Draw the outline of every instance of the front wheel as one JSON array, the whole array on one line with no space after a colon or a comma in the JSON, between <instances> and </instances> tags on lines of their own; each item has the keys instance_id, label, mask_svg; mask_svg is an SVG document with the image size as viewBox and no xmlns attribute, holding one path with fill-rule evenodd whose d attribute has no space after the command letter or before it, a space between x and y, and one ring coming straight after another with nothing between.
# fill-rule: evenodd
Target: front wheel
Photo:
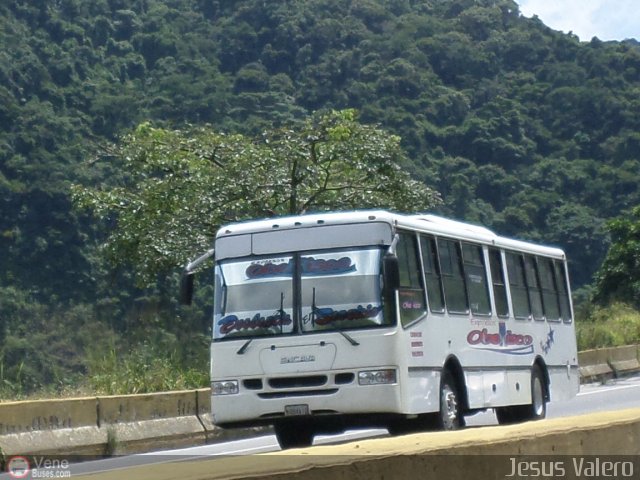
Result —
<instances>
[{"instance_id":1,"label":"front wheel","mask_svg":"<svg viewBox=\"0 0 640 480\"><path fill-rule=\"evenodd\" d=\"M274 427L276 438L282 450L293 448L304 448L312 445L314 436L314 431L312 426L304 422L284 422L275 424Z\"/></svg>"},{"instance_id":2,"label":"front wheel","mask_svg":"<svg viewBox=\"0 0 640 480\"><path fill-rule=\"evenodd\" d=\"M443 430L456 430L462 428L465 424L462 412L462 398L460 394L459 389L453 377L448 371L443 371L440 384L440 407L437 419L437 426Z\"/></svg>"}]
</instances>

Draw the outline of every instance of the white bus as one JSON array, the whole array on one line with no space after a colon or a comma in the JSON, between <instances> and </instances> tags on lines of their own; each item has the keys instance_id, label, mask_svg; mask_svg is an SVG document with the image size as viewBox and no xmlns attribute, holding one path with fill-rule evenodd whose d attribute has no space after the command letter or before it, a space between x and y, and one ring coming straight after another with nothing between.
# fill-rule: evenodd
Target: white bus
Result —
<instances>
[{"instance_id":1,"label":"white bus","mask_svg":"<svg viewBox=\"0 0 640 480\"><path fill-rule=\"evenodd\" d=\"M402 215L381 211L358 212L317 214L238 223L220 228L215 241L215 289L211 370L212 414L214 423L225 428L273 424L281 448L310 445L316 433L335 433L351 427L387 427L392 434L433 427L450 430L464 426L464 416L494 408L500 424L545 418L547 401L570 399L579 389L577 352L566 260L562 250L502 237L485 228L429 215ZM187 266L187 280L196 266L214 250Z\"/></svg>"}]
</instances>

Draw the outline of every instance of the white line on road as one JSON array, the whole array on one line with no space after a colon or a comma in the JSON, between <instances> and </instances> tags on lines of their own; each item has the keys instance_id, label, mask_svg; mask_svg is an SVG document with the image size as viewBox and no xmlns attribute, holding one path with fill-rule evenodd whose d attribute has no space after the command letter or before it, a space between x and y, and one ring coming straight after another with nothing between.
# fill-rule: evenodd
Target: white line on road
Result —
<instances>
[{"instance_id":1,"label":"white line on road","mask_svg":"<svg viewBox=\"0 0 640 480\"><path fill-rule=\"evenodd\" d=\"M581 392L576 395L578 396L582 396L596 394L612 392L613 391L626 389L633 388L640 388L640 385L625 385L627 386L622 386L609 388L601 390L592 391L586 392Z\"/></svg>"}]
</instances>

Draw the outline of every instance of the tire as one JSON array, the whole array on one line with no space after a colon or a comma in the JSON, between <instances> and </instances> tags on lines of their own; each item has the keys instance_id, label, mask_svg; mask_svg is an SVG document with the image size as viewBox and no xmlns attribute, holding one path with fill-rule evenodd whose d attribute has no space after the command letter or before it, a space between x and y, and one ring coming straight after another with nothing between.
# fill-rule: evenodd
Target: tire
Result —
<instances>
[{"instance_id":1,"label":"tire","mask_svg":"<svg viewBox=\"0 0 640 480\"><path fill-rule=\"evenodd\" d=\"M302 448L311 446L315 434L312 426L306 423L300 422L287 422L285 423L278 423L274 425L275 434L279 445L282 450L293 448Z\"/></svg>"},{"instance_id":2,"label":"tire","mask_svg":"<svg viewBox=\"0 0 640 480\"><path fill-rule=\"evenodd\" d=\"M436 422L439 429L447 431L456 430L462 428L465 424L462 412L462 398L460 394L459 389L453 377L449 371L445 370L442 374L440 384L440 407Z\"/></svg>"},{"instance_id":3,"label":"tire","mask_svg":"<svg viewBox=\"0 0 640 480\"><path fill-rule=\"evenodd\" d=\"M522 413L517 411L522 409L522 406L508 406L506 407L499 407L495 408L495 412L499 425L507 425L517 423L520 421L519 419Z\"/></svg>"},{"instance_id":4,"label":"tire","mask_svg":"<svg viewBox=\"0 0 640 480\"><path fill-rule=\"evenodd\" d=\"M391 436L398 436L417 432L420 430L416 422L409 419L399 419L388 422L387 429Z\"/></svg>"},{"instance_id":5,"label":"tire","mask_svg":"<svg viewBox=\"0 0 640 480\"><path fill-rule=\"evenodd\" d=\"M495 409L497 420L500 425L505 425L523 422L533 420L540 420L546 418L546 386L541 368L536 364L532 366L531 375L531 403L527 405L522 405L499 407Z\"/></svg>"},{"instance_id":6,"label":"tire","mask_svg":"<svg viewBox=\"0 0 640 480\"><path fill-rule=\"evenodd\" d=\"M547 397L546 390L546 385L541 368L536 364L532 367L531 380L531 386L532 402L528 407L528 411L527 420L540 420L546 418L546 401Z\"/></svg>"}]
</instances>

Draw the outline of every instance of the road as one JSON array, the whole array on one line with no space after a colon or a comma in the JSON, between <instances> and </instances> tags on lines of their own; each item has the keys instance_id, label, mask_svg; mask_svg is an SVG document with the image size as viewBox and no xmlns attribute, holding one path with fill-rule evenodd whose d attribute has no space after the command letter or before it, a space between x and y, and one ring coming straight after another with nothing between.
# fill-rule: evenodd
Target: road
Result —
<instances>
[{"instance_id":1,"label":"road","mask_svg":"<svg viewBox=\"0 0 640 480\"><path fill-rule=\"evenodd\" d=\"M76 475L100 472L156 463L179 461L194 461L213 456L232 455L246 455L270 452L280 450L274 435L268 435L222 443L111 458L70 465L68 469L72 477ZM574 399L564 402L553 402L548 405L547 414L548 418L556 418L603 411L622 410L640 405L640 375L609 382L605 384L592 384L582 385L580 393ZM315 445L353 441L359 439L387 435L386 429L350 431L340 435L319 436L314 440ZM491 410L467 418L467 426L472 428L493 425L497 425L495 414ZM9 474L2 474L0 479L10 479Z\"/></svg>"}]
</instances>

